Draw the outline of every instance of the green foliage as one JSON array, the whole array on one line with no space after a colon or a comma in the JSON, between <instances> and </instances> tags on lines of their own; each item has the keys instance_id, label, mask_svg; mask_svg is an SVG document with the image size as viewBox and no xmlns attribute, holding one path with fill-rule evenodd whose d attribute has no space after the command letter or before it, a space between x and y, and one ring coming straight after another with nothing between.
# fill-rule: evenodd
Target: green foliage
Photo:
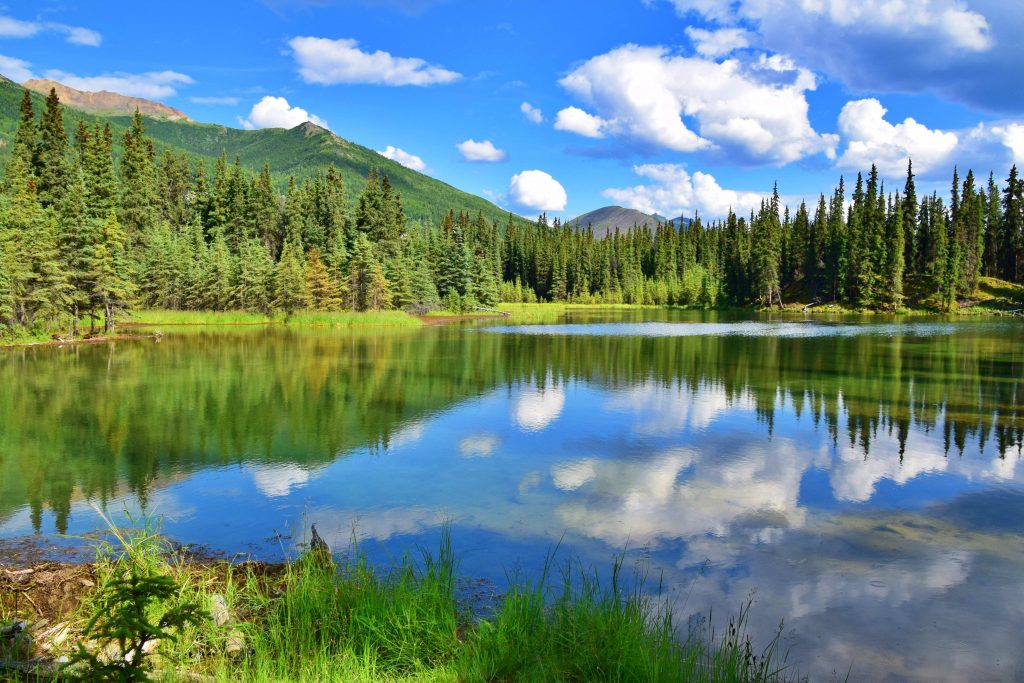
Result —
<instances>
[{"instance_id":1,"label":"green foliage","mask_svg":"<svg viewBox=\"0 0 1024 683\"><path fill-rule=\"evenodd\" d=\"M167 550L156 531L148 525L126 534L118 530L101 512L102 516L121 545L121 553L115 556L113 549L105 545L100 545L98 566L102 581L88 602L91 615L83 629L82 637L64 670L72 678L85 681L113 681L125 683L150 680L151 663L150 646L173 641L188 627L201 625L206 619L206 614L197 603L180 601L181 586L168 574L162 558Z\"/></svg>"},{"instance_id":2,"label":"green foliage","mask_svg":"<svg viewBox=\"0 0 1024 683\"><path fill-rule=\"evenodd\" d=\"M1013 168L1002 192L991 175L987 190L978 187L970 170L962 184L955 170L948 209L937 195L918 199L910 164L903 195L887 196L876 168L858 178L850 203L841 177L829 201L822 193L813 216L802 202L793 216L781 203L778 187L756 212L706 224L698 215L678 229L671 223L637 226L596 239L592 231L541 218L531 224L506 213L501 228L494 209L307 124L288 131L242 131L141 117L101 119L63 108L52 92L38 121L34 111L39 99L0 81L0 136L9 131L3 200L0 204L0 244L3 264L0 315L6 334L37 334L69 325L75 335L81 318L102 315L110 332L117 317L134 305L211 310L332 309L429 311L441 304L453 311L495 306L500 300L714 307L724 305L782 306L783 298L832 302L867 310L901 310L905 304L951 310L975 295L981 276L1024 280L1024 185ZM354 159L365 161L366 178L352 176ZM432 188L429 211L422 210L426 187ZM257 153L264 153L260 173L252 173Z\"/></svg>"}]
</instances>

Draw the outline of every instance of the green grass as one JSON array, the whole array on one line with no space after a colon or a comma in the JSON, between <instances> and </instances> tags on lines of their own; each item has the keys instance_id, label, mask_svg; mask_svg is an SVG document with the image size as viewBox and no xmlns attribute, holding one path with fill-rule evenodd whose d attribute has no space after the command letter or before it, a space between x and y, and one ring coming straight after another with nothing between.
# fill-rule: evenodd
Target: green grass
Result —
<instances>
[{"instance_id":1,"label":"green grass","mask_svg":"<svg viewBox=\"0 0 1024 683\"><path fill-rule=\"evenodd\" d=\"M484 617L459 593L458 564L446 529L435 552L408 553L388 567L373 567L354 543L335 565L309 553L272 573L261 565L195 565L173 553L152 524L129 532L114 530L118 543L101 547L96 561L97 591L126 574L173 577L178 587L173 597L146 616L152 621L181 605L198 604L208 610L221 599L235 619L219 626L212 619L184 628L163 641L147 661L156 680L183 680L198 676L219 681L659 681L781 681L790 679L778 650L778 635L758 651L744 630L748 604L720 636L706 630L680 631L669 598L641 574L624 579L622 557L615 563L610 582L602 582L595 571L569 561L557 567L551 555L540 578L511 577L507 595ZM85 599L77 621L87 623L100 603ZM226 646L241 637L245 643L239 655L228 656Z\"/></svg>"},{"instance_id":2,"label":"green grass","mask_svg":"<svg viewBox=\"0 0 1024 683\"><path fill-rule=\"evenodd\" d=\"M364 312L342 311L297 311L287 318L282 312L269 315L242 311L188 311L166 310L144 310L135 312L129 321L135 325L154 326L199 326L285 324L291 326L330 327L417 327L422 324L418 319L401 311L368 311Z\"/></svg>"},{"instance_id":3,"label":"green grass","mask_svg":"<svg viewBox=\"0 0 1024 683\"><path fill-rule=\"evenodd\" d=\"M417 327L422 326L422 322L416 318L402 311L369 311L363 312L341 311L335 312L301 311L295 313L285 321L288 325L307 326L362 327Z\"/></svg>"}]
</instances>

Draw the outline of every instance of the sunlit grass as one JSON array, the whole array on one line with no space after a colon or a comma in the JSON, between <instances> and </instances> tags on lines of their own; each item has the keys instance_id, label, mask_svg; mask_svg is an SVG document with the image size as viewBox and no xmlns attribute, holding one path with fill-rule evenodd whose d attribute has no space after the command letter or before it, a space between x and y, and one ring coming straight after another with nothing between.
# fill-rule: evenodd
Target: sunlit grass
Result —
<instances>
[{"instance_id":1,"label":"sunlit grass","mask_svg":"<svg viewBox=\"0 0 1024 683\"><path fill-rule=\"evenodd\" d=\"M353 327L416 327L423 323L402 311L298 311L287 317L284 313L265 314L242 311L188 311L166 310L142 310L134 313L128 322L138 325L151 326L198 326L284 324L292 326Z\"/></svg>"},{"instance_id":2,"label":"sunlit grass","mask_svg":"<svg viewBox=\"0 0 1024 683\"><path fill-rule=\"evenodd\" d=\"M557 564L550 555L539 578L510 577L507 594L482 618L458 589L458 563L446 528L436 551L409 553L385 568L373 566L355 543L335 563L310 553L271 572L261 565L194 564L173 553L152 524L129 532L116 531L119 543L101 548L95 567L99 587L129 572L173 577L179 588L173 598L149 615L153 619L182 604L199 604L212 613L216 603L225 606L231 618L219 624L212 618L181 630L150 655L155 680L183 680L198 677L221 681L778 681L788 680L777 634L763 650L756 650L745 631L747 605L720 636L699 627L680 631L670 599L639 572L624 578L622 557L614 564L610 581L602 581L595 570L573 562ZM77 619L85 622L94 614L95 604L86 598Z\"/></svg>"}]
</instances>

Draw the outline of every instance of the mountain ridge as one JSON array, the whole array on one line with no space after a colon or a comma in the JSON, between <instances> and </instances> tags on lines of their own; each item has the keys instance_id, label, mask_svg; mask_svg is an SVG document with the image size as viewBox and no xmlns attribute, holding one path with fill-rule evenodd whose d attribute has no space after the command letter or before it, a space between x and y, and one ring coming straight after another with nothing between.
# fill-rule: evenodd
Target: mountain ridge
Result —
<instances>
[{"instance_id":1,"label":"mountain ridge","mask_svg":"<svg viewBox=\"0 0 1024 683\"><path fill-rule=\"evenodd\" d=\"M253 171L258 171L265 161L269 162L275 189L283 194L291 178L299 181L311 178L333 165L344 180L350 210L354 210L368 174L372 169L386 174L401 197L409 220L426 220L439 224L449 209L476 214L481 211L487 220L503 225L510 219L524 223L528 220L496 205L484 198L459 189L443 181L407 168L367 148L307 121L291 129L273 128L246 130L216 124L146 115L140 108L145 117L146 134L154 140L158 156L165 151L190 156L211 174L222 153L230 161L237 156L243 165ZM65 126L71 139L79 122L110 124L115 144L115 157L120 158L123 133L130 126L133 110L117 114L88 112L62 100ZM19 118L24 86L0 75L0 155L7 155ZM32 90L33 104L38 115L44 106L44 96Z\"/></svg>"},{"instance_id":2,"label":"mountain ridge","mask_svg":"<svg viewBox=\"0 0 1024 683\"><path fill-rule=\"evenodd\" d=\"M55 90L62 104L89 113L101 115L132 114L137 109L144 115L154 118L165 118L169 120L193 121L187 114L162 103L142 98L123 95L110 91L83 91L50 79L31 79L23 82L21 86L44 96L48 95L51 89Z\"/></svg>"},{"instance_id":3,"label":"mountain ridge","mask_svg":"<svg viewBox=\"0 0 1024 683\"><path fill-rule=\"evenodd\" d=\"M648 214L638 210L615 205L610 205L587 212L567 221L571 225L577 225L580 229L589 226L593 229L595 237L602 238L614 232L617 227L622 231L627 231L645 224L652 228L659 223L669 222L678 228L681 220L685 225L689 222L684 219L668 219L658 214Z\"/></svg>"}]
</instances>

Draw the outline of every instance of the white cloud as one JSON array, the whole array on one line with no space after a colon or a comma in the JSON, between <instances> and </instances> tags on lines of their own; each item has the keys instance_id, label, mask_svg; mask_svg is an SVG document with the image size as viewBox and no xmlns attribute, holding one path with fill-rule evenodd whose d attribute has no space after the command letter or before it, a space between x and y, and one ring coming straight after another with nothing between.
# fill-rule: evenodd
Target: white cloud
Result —
<instances>
[{"instance_id":1,"label":"white cloud","mask_svg":"<svg viewBox=\"0 0 1024 683\"><path fill-rule=\"evenodd\" d=\"M53 22L32 22L19 20L8 16L0 16L0 37L13 38L25 38L32 37L41 32L50 31L64 34L66 42L77 45L97 47L102 44L102 35L90 29Z\"/></svg>"},{"instance_id":2,"label":"white cloud","mask_svg":"<svg viewBox=\"0 0 1024 683\"><path fill-rule=\"evenodd\" d=\"M554 125L555 129L574 133L589 138L604 138L602 130L608 123L597 116L592 115L579 108L572 106L558 112Z\"/></svg>"},{"instance_id":3,"label":"white cloud","mask_svg":"<svg viewBox=\"0 0 1024 683\"><path fill-rule=\"evenodd\" d=\"M527 119L532 123L539 124L543 121L543 117L541 109L535 107L527 102L523 102L520 106L520 110Z\"/></svg>"},{"instance_id":4,"label":"white cloud","mask_svg":"<svg viewBox=\"0 0 1024 683\"><path fill-rule=\"evenodd\" d=\"M249 130L268 128L292 128L308 121L324 128L329 127L326 121L298 106L292 107L284 97L265 96L253 106L248 117L239 121L243 127Z\"/></svg>"},{"instance_id":5,"label":"white cloud","mask_svg":"<svg viewBox=\"0 0 1024 683\"><path fill-rule=\"evenodd\" d=\"M878 32L899 36L923 32L937 39L944 39L955 47L970 51L984 51L992 46L989 23L983 15L969 9L962 0L860 0L853 2L845 0L706 0L670 0L681 14L693 11L717 22L732 23L741 20L756 22L799 23L809 18L838 27L854 27L860 34ZM809 36L800 35L801 40Z\"/></svg>"},{"instance_id":6,"label":"white cloud","mask_svg":"<svg viewBox=\"0 0 1024 683\"><path fill-rule=\"evenodd\" d=\"M743 28L727 28L715 30L703 29L691 26L685 29L686 34L693 42L696 50L700 55L711 58L722 57L738 49L749 47L751 35Z\"/></svg>"},{"instance_id":7,"label":"white cloud","mask_svg":"<svg viewBox=\"0 0 1024 683\"><path fill-rule=\"evenodd\" d=\"M540 431L552 424L560 415L565 406L566 398L564 388L549 383L545 388L533 387L522 390L515 404L515 422L522 431L529 432ZM536 206L522 202L526 206L539 210L563 210L565 201L565 193L560 184L544 172L537 171L526 171L512 178L514 186L518 177L530 174L539 174L544 177L534 181L528 178L526 182L534 182L534 189L542 199L547 192L554 196L550 209L543 205ZM560 190L562 207L556 208L552 205L558 203L557 195ZM550 182L553 186L545 185Z\"/></svg>"},{"instance_id":8,"label":"white cloud","mask_svg":"<svg viewBox=\"0 0 1024 683\"><path fill-rule=\"evenodd\" d=\"M877 99L870 98L847 102L839 116L839 129L847 146L837 163L839 167L862 170L875 163L882 175L897 176L906 170L908 159L912 159L916 170L924 173L948 159L958 143L958 136L954 133L930 129L911 118L894 125L886 121L884 117L887 111Z\"/></svg>"},{"instance_id":9,"label":"white cloud","mask_svg":"<svg viewBox=\"0 0 1024 683\"><path fill-rule=\"evenodd\" d=\"M306 469L297 465L287 464L279 464L277 465L255 465L251 467L251 471L255 485L259 491L267 497L280 497L289 495L293 489L304 487L309 481L317 475L320 471Z\"/></svg>"},{"instance_id":10,"label":"white cloud","mask_svg":"<svg viewBox=\"0 0 1024 683\"><path fill-rule=\"evenodd\" d=\"M42 28L39 23L22 21L9 16L0 16L0 37L11 38L21 38L35 36Z\"/></svg>"},{"instance_id":11,"label":"white cloud","mask_svg":"<svg viewBox=\"0 0 1024 683\"><path fill-rule=\"evenodd\" d=\"M827 74L858 91L910 92L935 91L958 101L1003 111L1024 111L1024 75L1018 67L1024 56L1024 42L1018 39L1024 29L1024 12L1020 12L1020 3L1001 0L825 0L670 0L683 16L692 12L727 28L748 29L753 46L794 57L801 65Z\"/></svg>"},{"instance_id":12,"label":"white cloud","mask_svg":"<svg viewBox=\"0 0 1024 683\"><path fill-rule=\"evenodd\" d=\"M457 144L456 146L462 155L467 161L480 162L497 162L504 161L507 157L506 152L495 147L491 141L487 140L478 142L472 139L468 139L463 142Z\"/></svg>"},{"instance_id":13,"label":"white cloud","mask_svg":"<svg viewBox=\"0 0 1024 683\"><path fill-rule=\"evenodd\" d=\"M229 105L233 106L239 104L240 100L238 97L233 97L227 96L225 97L214 96L210 97L193 97L189 98L191 102L196 104L219 105Z\"/></svg>"},{"instance_id":14,"label":"white cloud","mask_svg":"<svg viewBox=\"0 0 1024 683\"><path fill-rule=\"evenodd\" d=\"M140 73L136 74L120 72L95 76L83 77L57 70L50 70L45 73L46 78L57 81L76 89L89 92L109 91L124 95L152 99L161 99L177 95L177 86L193 84L193 79L185 74L169 70Z\"/></svg>"},{"instance_id":15,"label":"white cloud","mask_svg":"<svg viewBox=\"0 0 1024 683\"><path fill-rule=\"evenodd\" d=\"M698 210L703 217L716 218L725 216L730 209L741 215L759 206L764 196L758 193L740 191L722 188L712 175L698 171L691 174L686 171L684 166L673 164L647 164L633 167L634 172L639 176L650 179L652 183L625 188L610 188L602 191L602 195L626 207L649 213L657 213L667 216L689 215Z\"/></svg>"},{"instance_id":16,"label":"white cloud","mask_svg":"<svg viewBox=\"0 0 1024 683\"><path fill-rule=\"evenodd\" d=\"M102 43L102 35L97 32L87 28L54 24L49 25L56 30L66 34L66 41L71 44L94 47L99 47Z\"/></svg>"},{"instance_id":17,"label":"white cloud","mask_svg":"<svg viewBox=\"0 0 1024 683\"><path fill-rule=\"evenodd\" d=\"M600 133L622 135L678 152L718 149L737 152L750 161L784 164L820 152L831 153L836 143L835 135L818 135L810 125L805 92L816 87L815 77L808 70L795 68L785 74L775 72L766 80L760 63L748 68L733 58L720 63L695 57L672 56L666 47L627 45L588 60L560 81L562 87L596 109L603 122ZM695 121L700 132L695 132L688 121Z\"/></svg>"},{"instance_id":18,"label":"white cloud","mask_svg":"<svg viewBox=\"0 0 1024 683\"><path fill-rule=\"evenodd\" d=\"M471 458L481 457L480 458L490 457L500 444L498 437L492 434L479 434L467 436L459 441L459 452L462 457Z\"/></svg>"},{"instance_id":19,"label":"white cloud","mask_svg":"<svg viewBox=\"0 0 1024 683\"><path fill-rule=\"evenodd\" d=\"M1013 163L1019 165L1024 164L1024 124L1016 123L1010 123L1010 124L992 127L992 131L1000 138L1003 145L1009 149L1012 155Z\"/></svg>"},{"instance_id":20,"label":"white cloud","mask_svg":"<svg viewBox=\"0 0 1024 683\"><path fill-rule=\"evenodd\" d=\"M31 64L21 59L0 55L0 73L15 82L19 83L34 78L31 68Z\"/></svg>"},{"instance_id":21,"label":"white cloud","mask_svg":"<svg viewBox=\"0 0 1024 683\"><path fill-rule=\"evenodd\" d=\"M546 172L538 170L525 170L511 178L509 190L509 197L511 201L521 207L539 211L564 211L567 201L567 195L565 189L559 182Z\"/></svg>"},{"instance_id":22,"label":"white cloud","mask_svg":"<svg viewBox=\"0 0 1024 683\"><path fill-rule=\"evenodd\" d=\"M461 78L461 74L430 64L419 58L394 57L389 53L381 50L371 53L358 49L358 42L353 39L331 39L312 37L297 37L288 42L298 63L300 76L308 83L333 84L379 84L393 86L415 85L420 86L451 83Z\"/></svg>"},{"instance_id":23,"label":"white cloud","mask_svg":"<svg viewBox=\"0 0 1024 683\"><path fill-rule=\"evenodd\" d=\"M382 151L378 151L379 154L402 165L415 171L423 173L427 171L427 166L423 159L400 148L389 145Z\"/></svg>"}]
</instances>

